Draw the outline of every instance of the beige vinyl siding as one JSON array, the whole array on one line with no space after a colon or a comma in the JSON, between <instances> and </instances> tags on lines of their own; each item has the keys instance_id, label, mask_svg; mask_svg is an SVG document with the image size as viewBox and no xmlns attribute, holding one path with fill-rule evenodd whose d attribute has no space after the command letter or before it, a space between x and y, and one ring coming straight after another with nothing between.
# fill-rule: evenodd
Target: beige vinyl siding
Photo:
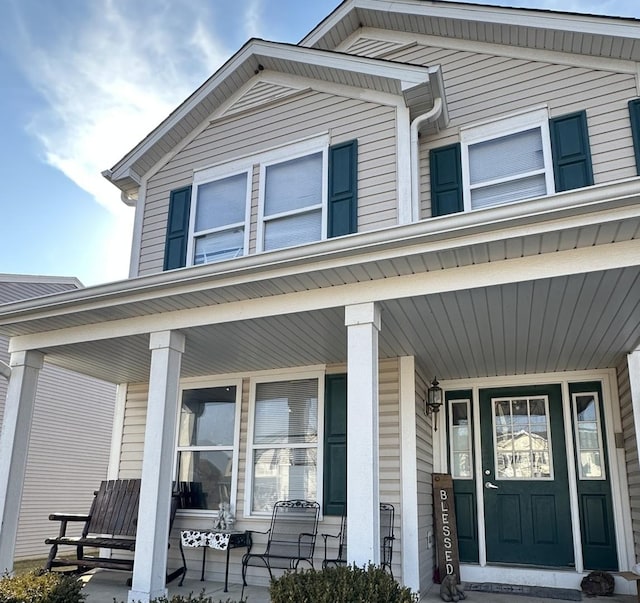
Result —
<instances>
[{"instance_id":1,"label":"beige vinyl siding","mask_svg":"<svg viewBox=\"0 0 640 603\"><path fill-rule=\"evenodd\" d=\"M380 501L394 504L395 510L393 568L394 576L400 579L402 574L401 555L401 515L399 407L399 386L398 359L381 361L379 369L380 474ZM144 425L146 414L148 388L146 384L129 384L126 404L119 477L139 477L141 473L144 441ZM246 472L251 469L247 467L250 378L243 378L238 475L238 487L235 512L237 529L268 530L270 518L244 518ZM212 517L179 512L174 524L169 566L175 568L179 558L178 539L180 529L202 529L211 527ZM322 533L338 534L340 518L326 516L319 525L314 564L317 568L321 567L324 556ZM224 555L213 552L207 557L206 576L209 580L224 581ZM202 551L195 549L184 549L190 577L197 578L200 574ZM241 579L241 559L244 549L231 550L229 576L230 581L239 583ZM255 584L268 584L268 572L258 567L251 567L249 571L249 582ZM254 538L255 549L260 551L265 542L264 537L258 534ZM330 367L329 372L345 372L347 367ZM283 379L296 377L283 371ZM215 376L217 382L224 381L224 376Z\"/></svg>"},{"instance_id":2,"label":"beige vinyl siding","mask_svg":"<svg viewBox=\"0 0 640 603\"><path fill-rule=\"evenodd\" d=\"M39 377L29 442L28 458L22 497L15 552L15 559L43 558L48 554L49 548L44 542L44 538L57 535L59 525L48 520L49 514L55 512L86 513L90 506L94 491L106 477L109 458L116 385L86 377L45 363ZM0 282L0 299L9 302L78 288L67 283L19 282ZM0 427L3 419L8 382L0 376ZM0 360L9 363L8 339L0 336Z\"/></svg>"},{"instance_id":3,"label":"beige vinyl siding","mask_svg":"<svg viewBox=\"0 0 640 603\"><path fill-rule=\"evenodd\" d=\"M640 558L640 466L638 454L638 448L636 439L627 360L625 355L617 367L617 382L624 442L627 478L628 483L635 553L636 559Z\"/></svg>"},{"instance_id":4,"label":"beige vinyl siding","mask_svg":"<svg viewBox=\"0 0 640 603\"><path fill-rule=\"evenodd\" d=\"M148 384L133 384L129 383L127 389L127 393L125 406L121 450L118 471L118 478L123 479L140 478L142 471L142 465L148 396Z\"/></svg>"},{"instance_id":5,"label":"beige vinyl siding","mask_svg":"<svg viewBox=\"0 0 640 603\"><path fill-rule=\"evenodd\" d=\"M428 546L429 535L433 537L433 490L432 485L433 463L433 446L431 424L424 413L420 411L424 403L424 393L428 387L428 381L420 370L416 370L416 444L417 466L418 526L418 547L420 554L419 562L420 592L425 594L432 585L431 577L433 573L435 548Z\"/></svg>"},{"instance_id":6,"label":"beige vinyl siding","mask_svg":"<svg viewBox=\"0 0 640 603\"><path fill-rule=\"evenodd\" d=\"M441 49L417 45L387 56L392 60L428 65L441 65L444 79L450 119L450 126L435 136L421 138L421 218L431 216L430 202L428 153L430 149L459 141L459 128L529 108L545 105L549 106L550 118L586 109L589 132L595 184L636 176L636 172L627 105L628 100L637 96L636 81L634 75L465 51Z\"/></svg>"},{"instance_id":7,"label":"beige vinyl siding","mask_svg":"<svg viewBox=\"0 0 640 603\"><path fill-rule=\"evenodd\" d=\"M227 117L212 123L162 168L148 183L145 203L140 258L140 275L162 271L168 204L170 191L192 183L193 171L245 157L250 164L249 156L310 137L329 134L331 144L358 138L358 231L364 231L397 224L396 175L396 108L315 91L306 91L256 111ZM255 252L258 195L257 166L254 170L252 193L250 252Z\"/></svg>"},{"instance_id":8,"label":"beige vinyl siding","mask_svg":"<svg viewBox=\"0 0 640 603\"><path fill-rule=\"evenodd\" d=\"M401 581L402 575L402 538L401 529L402 523L400 450L401 452L399 389L399 361L395 359L381 361L379 365L379 462L380 484L380 501L393 504L395 510L393 554L392 567L394 576Z\"/></svg>"}]
</instances>

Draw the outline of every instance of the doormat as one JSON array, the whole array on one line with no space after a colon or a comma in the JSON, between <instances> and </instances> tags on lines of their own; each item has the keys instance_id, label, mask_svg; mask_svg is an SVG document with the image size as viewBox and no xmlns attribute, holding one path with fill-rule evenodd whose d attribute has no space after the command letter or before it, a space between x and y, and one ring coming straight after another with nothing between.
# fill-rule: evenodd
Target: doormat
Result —
<instances>
[{"instance_id":1,"label":"doormat","mask_svg":"<svg viewBox=\"0 0 640 603\"><path fill-rule=\"evenodd\" d=\"M468 591L489 592L499 594L508 594L559 600L578 601L582 601L582 595L581 591L572 589L555 588L535 586L517 585L494 583L487 583L465 582L463 587Z\"/></svg>"}]
</instances>

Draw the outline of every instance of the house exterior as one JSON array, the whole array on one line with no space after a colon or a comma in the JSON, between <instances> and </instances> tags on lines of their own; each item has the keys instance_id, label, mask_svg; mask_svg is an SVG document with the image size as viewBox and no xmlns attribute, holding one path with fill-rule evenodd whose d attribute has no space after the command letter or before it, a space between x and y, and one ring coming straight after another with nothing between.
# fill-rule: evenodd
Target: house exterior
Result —
<instances>
[{"instance_id":1,"label":"house exterior","mask_svg":"<svg viewBox=\"0 0 640 603\"><path fill-rule=\"evenodd\" d=\"M211 527L219 502L230 502L239 529L266 530L274 500L305 497L322 503L321 533L336 533L346 503L349 562L379 561L379 501L395 505L394 576L421 594L431 589L435 564L432 474L451 473L454 484L462 580L576 588L590 570L628 570L640 553L640 502L637 439L640 426L640 22L630 19L419 0L346 0L296 46L251 39L133 150L104 174L136 209L130 280L8 305L0 310L0 332L11 338L12 388L8 400L19 418L27 415L41 360L119 384L121 392L113 426L120 435L111 471L122 478L143 477L138 539L130 600L147 601L163 592L170 491L174 482L183 490L187 508L180 511L173 529ZM4 523L14 517L21 463L0 459L0 509ZM436 375L445 396L440 412L425 412L426 392ZM17 421L3 434L2 449L15 450L25 427ZM11 536L0 532L0 566L10 564ZM221 580L224 564L210 554L205 576ZM241 551L231 551L230 580L240 581ZM249 582L266 585L268 574L251 567ZM195 574L201 554L190 550L190 571ZM616 577L618 593L634 588Z\"/></svg>"},{"instance_id":2,"label":"house exterior","mask_svg":"<svg viewBox=\"0 0 640 603\"><path fill-rule=\"evenodd\" d=\"M46 365L40 375L28 442L28 462L24 479L15 549L15 559L35 559L44 557L49 553L43 537L55 535L56 529L47 518L54 511L85 513L91 504L93 491L106 476L109 459L116 388L112 384L56 367ZM76 278L27 275L0 274L0 305L79 289L83 286ZM0 335L0 368L6 368L10 359L8 351L9 339ZM8 381L1 373L0 378L0 427L2 427Z\"/></svg>"}]
</instances>

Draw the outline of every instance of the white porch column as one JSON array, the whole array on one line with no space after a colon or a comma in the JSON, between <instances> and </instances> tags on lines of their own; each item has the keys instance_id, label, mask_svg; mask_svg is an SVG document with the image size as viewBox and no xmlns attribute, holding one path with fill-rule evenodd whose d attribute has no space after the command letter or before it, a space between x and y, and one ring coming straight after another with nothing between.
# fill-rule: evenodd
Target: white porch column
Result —
<instances>
[{"instance_id":1,"label":"white porch column","mask_svg":"<svg viewBox=\"0 0 640 603\"><path fill-rule=\"evenodd\" d=\"M21 500L27 459L29 440L39 372L43 365L43 354L35 351L13 353L10 360L11 372L7 393L0 439L0 575L13 570L13 561Z\"/></svg>"},{"instance_id":2,"label":"white porch column","mask_svg":"<svg viewBox=\"0 0 640 603\"><path fill-rule=\"evenodd\" d=\"M347 390L347 497L348 519L347 523L348 561L361 566L370 562L380 564L379 470L379 428L378 333L380 329L380 309L373 303L365 303L345 307L345 321L348 341L347 364L348 381Z\"/></svg>"},{"instance_id":3,"label":"white porch column","mask_svg":"<svg viewBox=\"0 0 640 603\"><path fill-rule=\"evenodd\" d=\"M174 330L150 334L151 361L148 402L143 459L139 517L137 531L137 543L133 572L132 587L128 595L128 601L146 603L155 598L167 595L166 583L167 551L169 532L173 459L177 418L177 404L182 354L185 346L185 337Z\"/></svg>"}]
</instances>

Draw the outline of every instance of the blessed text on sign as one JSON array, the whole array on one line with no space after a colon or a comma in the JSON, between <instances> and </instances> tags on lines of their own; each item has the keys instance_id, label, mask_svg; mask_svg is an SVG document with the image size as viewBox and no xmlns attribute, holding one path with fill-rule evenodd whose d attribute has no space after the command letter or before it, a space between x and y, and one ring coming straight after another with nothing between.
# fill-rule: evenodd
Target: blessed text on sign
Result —
<instances>
[{"instance_id":1,"label":"blessed text on sign","mask_svg":"<svg viewBox=\"0 0 640 603\"><path fill-rule=\"evenodd\" d=\"M433 474L433 489L435 524L435 536L438 559L438 569L441 580L446 575L455 573L459 577L459 557L454 499L452 478L450 474Z\"/></svg>"}]
</instances>

